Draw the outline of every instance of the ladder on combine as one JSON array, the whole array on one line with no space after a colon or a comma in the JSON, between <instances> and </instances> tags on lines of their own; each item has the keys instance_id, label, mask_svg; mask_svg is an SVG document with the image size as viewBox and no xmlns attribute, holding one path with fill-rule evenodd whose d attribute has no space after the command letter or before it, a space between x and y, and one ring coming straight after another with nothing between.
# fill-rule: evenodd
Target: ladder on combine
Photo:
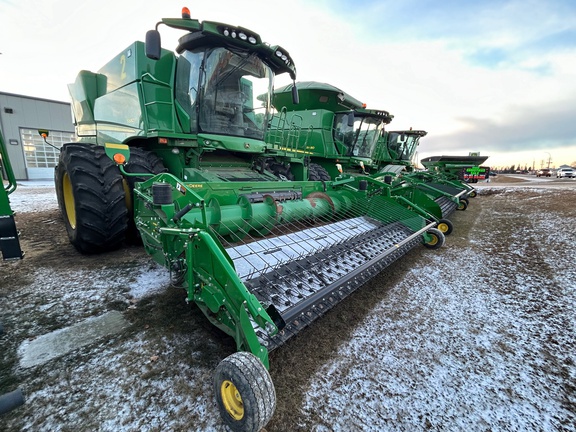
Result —
<instances>
[{"instance_id":1,"label":"ladder on combine","mask_svg":"<svg viewBox=\"0 0 576 432\"><path fill-rule=\"evenodd\" d=\"M2 180L2 186L0 189L0 249L4 260L17 259L22 259L24 254L21 250L13 212L10 206L9 195L16 190L16 183L15 178L2 135L0 131L0 158L2 166L7 178L7 185Z\"/></svg>"}]
</instances>

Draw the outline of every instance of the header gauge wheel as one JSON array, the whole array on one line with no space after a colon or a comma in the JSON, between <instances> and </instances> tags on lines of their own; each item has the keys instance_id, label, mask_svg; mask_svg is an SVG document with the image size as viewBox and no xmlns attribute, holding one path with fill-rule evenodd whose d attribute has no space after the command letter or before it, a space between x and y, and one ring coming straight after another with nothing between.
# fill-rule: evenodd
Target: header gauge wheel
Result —
<instances>
[{"instance_id":1,"label":"header gauge wheel","mask_svg":"<svg viewBox=\"0 0 576 432\"><path fill-rule=\"evenodd\" d=\"M214 380L214 388L217 404L224 423L233 431L260 431L270 420L274 412L276 404L276 395L271 378L266 368L256 356L247 352L236 352L220 362L216 369Z\"/></svg>"}]
</instances>

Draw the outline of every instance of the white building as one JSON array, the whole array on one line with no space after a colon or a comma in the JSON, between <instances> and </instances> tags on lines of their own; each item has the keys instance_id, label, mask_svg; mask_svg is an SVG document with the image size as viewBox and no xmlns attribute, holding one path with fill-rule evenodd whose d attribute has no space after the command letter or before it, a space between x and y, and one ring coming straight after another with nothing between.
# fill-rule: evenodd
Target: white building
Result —
<instances>
[{"instance_id":1,"label":"white building","mask_svg":"<svg viewBox=\"0 0 576 432\"><path fill-rule=\"evenodd\" d=\"M5 142L16 180L53 179L54 167L57 163L59 155L59 147L68 142L76 141L76 137L69 103L8 93L0 92L0 126ZM37 130L44 129L49 131L48 143L56 147L56 148L46 144Z\"/></svg>"}]
</instances>

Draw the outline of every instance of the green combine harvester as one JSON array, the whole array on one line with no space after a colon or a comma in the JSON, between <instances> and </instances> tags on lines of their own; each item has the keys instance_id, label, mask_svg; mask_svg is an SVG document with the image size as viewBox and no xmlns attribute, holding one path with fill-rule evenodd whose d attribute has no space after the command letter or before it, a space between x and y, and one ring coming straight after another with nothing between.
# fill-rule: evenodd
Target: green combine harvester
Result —
<instances>
[{"instance_id":1,"label":"green combine harvester","mask_svg":"<svg viewBox=\"0 0 576 432\"><path fill-rule=\"evenodd\" d=\"M79 142L63 145L55 175L57 196L70 241L82 253L100 253L120 247L125 241L142 242L149 255L169 270L174 284L180 285L211 323L235 339L238 352L221 361L215 372L214 390L223 421L233 430L259 430L272 418L276 399L274 387L268 372L269 354L378 273L419 244L435 250L445 242L435 223L392 197L388 186L368 176L344 177L338 180L320 179L316 167L305 154L291 147L289 140L273 143L267 141L272 114L273 77L287 73L295 81L295 66L286 49L264 43L257 33L242 27L192 19L185 8L181 18L164 18L146 36L146 43L133 42L97 72L82 71L69 87ZM175 53L160 47L160 24L184 31ZM294 85L290 98L297 105L299 94Z\"/></svg>"},{"instance_id":2,"label":"green combine harvester","mask_svg":"<svg viewBox=\"0 0 576 432\"><path fill-rule=\"evenodd\" d=\"M17 184L12 167L11 163L9 159L2 132L0 130L0 179L3 178L2 171L6 174L7 182L5 185L3 180L0 190L0 250L2 254L3 260L22 259L24 255L20 247L19 236L16 226L13 212L10 205L9 195L13 193L17 188Z\"/></svg>"},{"instance_id":3,"label":"green combine harvester","mask_svg":"<svg viewBox=\"0 0 576 432\"><path fill-rule=\"evenodd\" d=\"M458 198L437 190L418 186L409 181L398 181L398 175L404 171L413 169L412 162L420 137L427 134L423 131L398 131L388 132L383 128L394 118L388 111L367 109L363 103L335 86L321 82L309 81L285 86L274 91L273 103L279 114L273 118L268 140L282 149L302 153L309 159L316 179L324 180L339 179L348 176L367 176L384 183L382 187L389 188L391 197L410 209L437 223L437 228L447 235L453 231L452 223L446 218L459 204ZM298 87L299 103L295 104L291 97L294 86Z\"/></svg>"}]
</instances>

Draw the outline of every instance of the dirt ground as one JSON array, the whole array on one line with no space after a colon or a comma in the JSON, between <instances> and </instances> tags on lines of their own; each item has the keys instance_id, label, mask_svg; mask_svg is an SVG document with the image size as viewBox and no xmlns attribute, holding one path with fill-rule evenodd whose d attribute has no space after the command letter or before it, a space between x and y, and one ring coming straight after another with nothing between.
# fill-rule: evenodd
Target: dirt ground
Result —
<instances>
[{"instance_id":1,"label":"dirt ground","mask_svg":"<svg viewBox=\"0 0 576 432\"><path fill-rule=\"evenodd\" d=\"M112 253L93 256L81 256L68 242L59 211L54 208L18 214L16 218L25 257L22 261L0 263L0 322L5 329L0 336L0 395L20 387L26 396L26 404L0 418L0 431L38 430L49 431L222 430L211 391L212 372L220 360L235 351L233 341L212 328L195 306L184 303L185 293L171 287L161 276L151 293L140 294L135 287L143 275L156 275L158 270L141 247L127 247ZM543 254L561 253L559 263L566 278L574 278L574 252L576 212L576 182L525 182L518 178L500 176L489 184L482 184L466 212L457 212L451 217L456 228L434 262L429 262L430 251L419 246L286 345L271 353L270 364L278 400L275 414L267 431L318 430L347 430L337 419L339 414L330 398L337 394L335 381L314 380L326 365L342 354L342 344L351 342L361 324L372 318L375 306L390 300L394 289L410 280L411 270L426 263L429 272L441 267L448 284L452 276L450 260L464 251L481 251L487 265L469 270L471 278L481 278L512 303L520 301L519 314L537 313L546 322L558 312L542 303L555 304L552 280L561 272L543 258ZM555 316L565 333L558 336L554 322L543 330L553 347L544 357L542 368L555 377L555 389L563 390L556 414L545 413L548 420L531 430L575 430L576 394L575 337L574 304L566 303L571 310ZM24 368L19 363L19 348L24 342L112 310L120 311L130 325L120 333L33 368ZM447 420L443 423L425 422L407 424L374 419L386 430L460 430ZM546 288L549 299L524 298L523 284L531 278ZM537 219L545 222L547 214L554 214L554 221L563 221L562 226L554 225L534 236L522 231ZM570 252L556 252L552 243L556 232L566 232L562 247L572 247ZM502 428L496 423L467 430L522 430L511 425ZM352 427L348 430L377 430L368 425ZM386 333L386 328L374 329L375 334ZM363 421L371 421L370 414L363 413ZM348 364L352 370L362 358ZM394 321L397 310L386 318ZM576 284L576 279L566 279L566 283ZM513 269L506 275L506 266Z\"/></svg>"}]
</instances>

